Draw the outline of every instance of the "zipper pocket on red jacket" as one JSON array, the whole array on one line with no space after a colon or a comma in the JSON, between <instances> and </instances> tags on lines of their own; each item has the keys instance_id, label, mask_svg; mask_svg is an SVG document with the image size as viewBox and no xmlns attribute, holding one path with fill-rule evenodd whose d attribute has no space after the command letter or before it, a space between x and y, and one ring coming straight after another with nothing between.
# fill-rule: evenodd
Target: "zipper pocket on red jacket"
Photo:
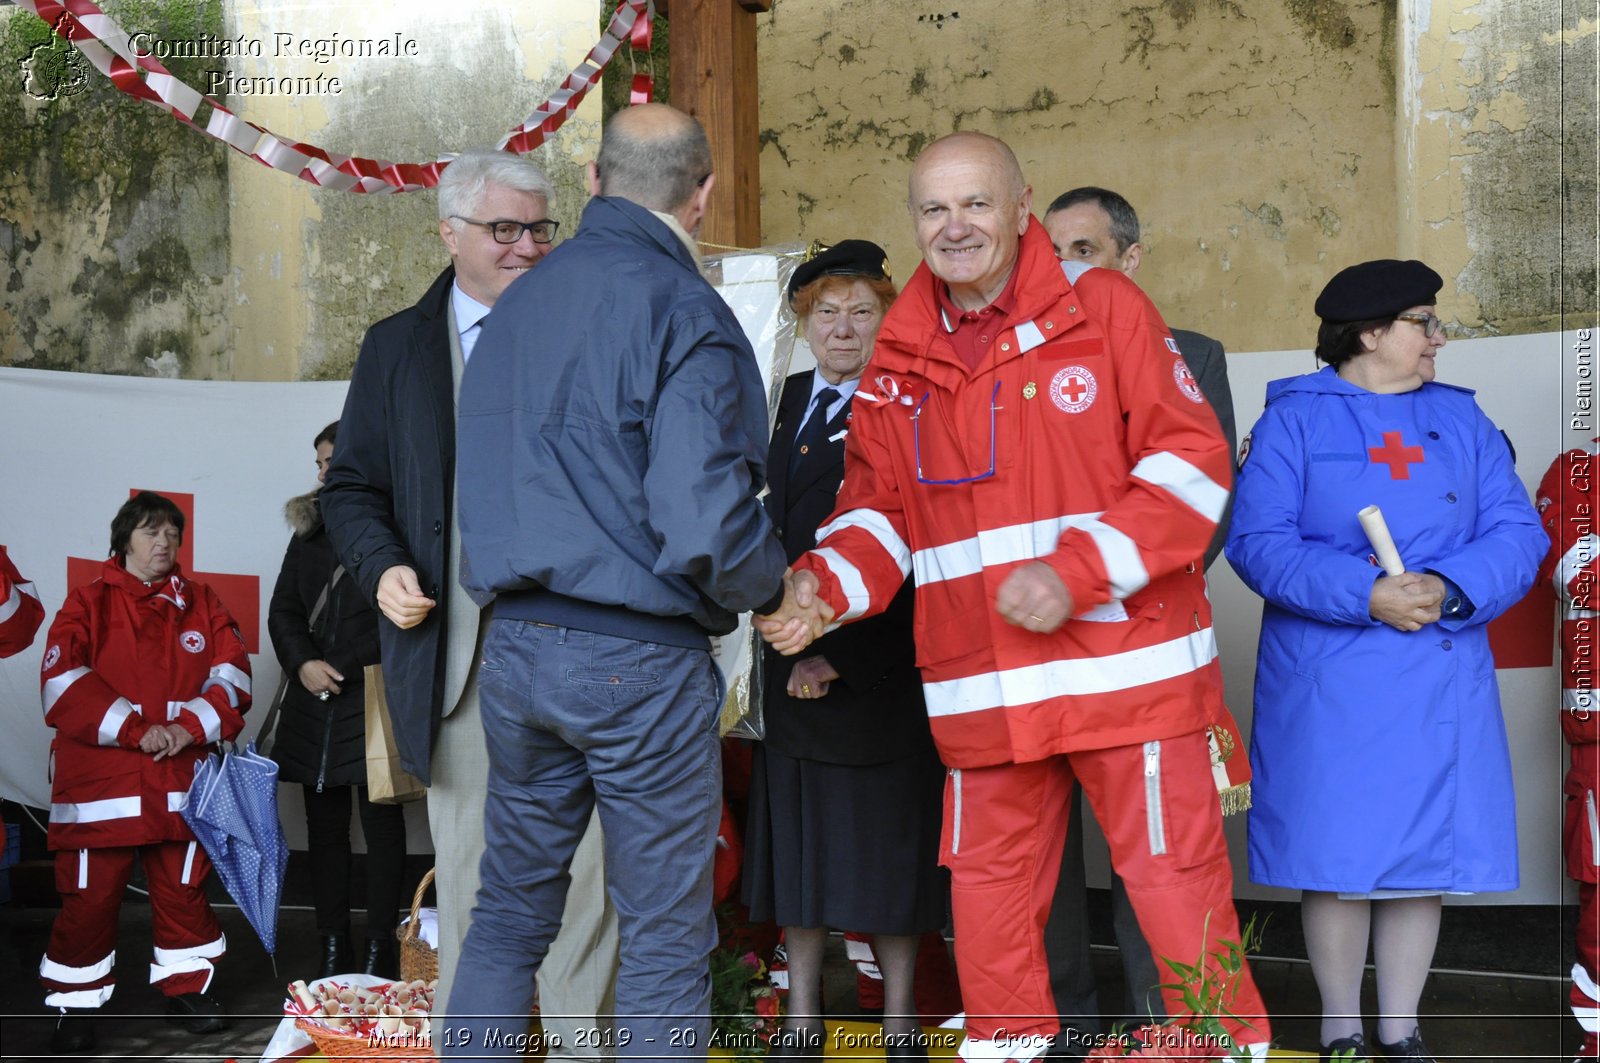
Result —
<instances>
[{"instance_id":1,"label":"zipper pocket on red jacket","mask_svg":"<svg viewBox=\"0 0 1600 1063\"><path fill-rule=\"evenodd\" d=\"M1160 740L1144 742L1144 773L1148 837L1151 856L1162 855L1167 851L1165 835L1161 789Z\"/></svg>"},{"instance_id":2,"label":"zipper pocket on red jacket","mask_svg":"<svg viewBox=\"0 0 1600 1063\"><path fill-rule=\"evenodd\" d=\"M952 814L951 851L952 855L959 853L960 846L962 815L962 796L961 783L962 777L960 769L951 769L952 797Z\"/></svg>"}]
</instances>

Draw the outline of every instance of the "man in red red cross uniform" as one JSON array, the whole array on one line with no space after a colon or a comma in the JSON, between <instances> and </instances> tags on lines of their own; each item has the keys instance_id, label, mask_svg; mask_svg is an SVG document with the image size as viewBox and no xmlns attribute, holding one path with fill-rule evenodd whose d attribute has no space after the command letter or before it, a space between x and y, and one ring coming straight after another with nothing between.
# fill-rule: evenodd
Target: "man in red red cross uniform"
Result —
<instances>
[{"instance_id":1,"label":"man in red red cross uniform","mask_svg":"<svg viewBox=\"0 0 1600 1063\"><path fill-rule=\"evenodd\" d=\"M15 655L30 645L44 617L44 610L33 584L25 579L10 560L4 546L0 546L0 658Z\"/></svg>"},{"instance_id":2,"label":"man in red red cross uniform","mask_svg":"<svg viewBox=\"0 0 1600 1063\"><path fill-rule=\"evenodd\" d=\"M1597 1043L1600 1021L1600 862L1600 815L1597 811L1597 793L1600 789L1600 704L1596 695L1596 625L1600 623L1600 538L1595 525L1600 516L1600 468L1596 464L1597 441L1586 448L1576 448L1559 455L1545 473L1535 499L1552 545L1538 577L1553 588L1562 606L1561 634L1563 687L1561 729L1570 749L1570 765L1564 781L1565 804L1564 843L1567 875L1579 883L1579 915L1570 1002L1575 1017L1586 1033L1578 1059L1600 1059Z\"/></svg>"},{"instance_id":3,"label":"man in red red cross uniform","mask_svg":"<svg viewBox=\"0 0 1600 1063\"><path fill-rule=\"evenodd\" d=\"M817 616L781 613L759 624L780 651L798 650L825 621L848 622L881 610L911 573L917 584L916 642L933 735L949 771L941 858L951 871L957 961L967 1017L966 1060L1029 1060L1046 1051L1059 1027L1042 939L1067 828L1068 798L1075 778L1090 801L1154 955L1190 964L1241 939L1205 727L1223 694L1200 560L1226 503L1231 482L1230 448L1159 315L1141 291L1120 272L1058 261L1046 231L1030 215L1031 193L1007 145L982 134L958 133L930 145L912 168L909 205L924 261L887 316L857 397L838 509L818 533L818 548L795 562L797 590L816 585ZM1229 1022L1243 1058L1263 1055L1270 1033L1256 985L1245 967L1234 982L1231 1010L1251 1025ZM1182 996L1165 990L1169 1013L1184 1015Z\"/></svg>"}]
</instances>

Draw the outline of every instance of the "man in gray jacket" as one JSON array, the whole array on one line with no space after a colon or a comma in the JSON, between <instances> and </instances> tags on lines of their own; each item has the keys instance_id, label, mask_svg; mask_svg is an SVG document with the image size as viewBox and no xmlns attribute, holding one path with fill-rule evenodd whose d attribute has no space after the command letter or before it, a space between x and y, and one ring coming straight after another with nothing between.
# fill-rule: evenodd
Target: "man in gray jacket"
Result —
<instances>
[{"instance_id":1,"label":"man in gray jacket","mask_svg":"<svg viewBox=\"0 0 1600 1063\"><path fill-rule=\"evenodd\" d=\"M725 690L709 651L709 636L731 631L738 611L774 612L786 598L785 556L757 497L765 479L767 405L754 355L729 307L699 275L694 238L712 187L711 152L699 122L663 104L625 109L608 123L589 181L592 194L577 233L498 302L462 385L459 421L460 509L468 588L494 601L479 674L490 763L482 885L450 1006L450 1028L433 1032L447 1057L513 1058L518 1027L568 893L566 868L594 806L605 828L607 881L624 941L617 984L615 1041L618 1056L705 1057L709 1034L709 953L717 941L711 900L713 852L721 802L718 722Z\"/></svg>"}]
</instances>

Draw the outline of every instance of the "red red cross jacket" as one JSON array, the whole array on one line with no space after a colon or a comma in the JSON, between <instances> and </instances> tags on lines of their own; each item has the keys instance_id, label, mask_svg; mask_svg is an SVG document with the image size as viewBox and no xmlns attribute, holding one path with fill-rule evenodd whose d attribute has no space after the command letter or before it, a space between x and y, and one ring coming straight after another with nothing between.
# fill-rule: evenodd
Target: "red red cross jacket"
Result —
<instances>
[{"instance_id":1,"label":"red red cross jacket","mask_svg":"<svg viewBox=\"0 0 1600 1063\"><path fill-rule=\"evenodd\" d=\"M165 840L190 840L194 837L176 810L210 744L237 736L252 695L248 654L233 618L208 586L185 579L180 571L148 587L110 558L95 581L72 592L49 630L42 672L42 696L46 722L58 732L52 744L52 801L48 839L50 849L130 846ZM194 744L160 762L138 748L140 740L152 725L178 722L196 738Z\"/></svg>"},{"instance_id":2,"label":"red red cross jacket","mask_svg":"<svg viewBox=\"0 0 1600 1063\"><path fill-rule=\"evenodd\" d=\"M819 575L823 594L842 622L880 611L911 571L917 580L916 642L933 734L944 762L955 769L1029 760L1076 749L1107 748L1198 731L1226 713L1200 559L1222 513L1231 483L1231 456L1219 426L1152 303L1116 270L1091 269L1070 284L1041 226L1034 221L1021 241L1015 311L978 368L970 372L949 344L930 270L921 265L886 317L855 399L839 508L818 533L819 547L795 564ZM1076 617L1047 636L1007 624L993 609L999 586L1014 569L1037 558L1052 566L1072 596Z\"/></svg>"},{"instance_id":3,"label":"red red cross jacket","mask_svg":"<svg viewBox=\"0 0 1600 1063\"><path fill-rule=\"evenodd\" d=\"M4 546L0 546L0 658L11 656L30 646L44 615L44 609L32 584L26 581L10 560Z\"/></svg>"},{"instance_id":4,"label":"red red cross jacket","mask_svg":"<svg viewBox=\"0 0 1600 1063\"><path fill-rule=\"evenodd\" d=\"M1541 568L1538 583L1551 586L1563 605L1560 642L1562 653L1563 685L1562 730L1569 745L1600 743L1600 702L1596 698L1597 639L1595 626L1600 623L1600 596L1595 585L1600 576L1600 537L1596 533L1596 520L1600 518L1600 482L1595 449L1572 449L1558 456L1546 472L1537 491L1536 503L1552 546Z\"/></svg>"}]
</instances>

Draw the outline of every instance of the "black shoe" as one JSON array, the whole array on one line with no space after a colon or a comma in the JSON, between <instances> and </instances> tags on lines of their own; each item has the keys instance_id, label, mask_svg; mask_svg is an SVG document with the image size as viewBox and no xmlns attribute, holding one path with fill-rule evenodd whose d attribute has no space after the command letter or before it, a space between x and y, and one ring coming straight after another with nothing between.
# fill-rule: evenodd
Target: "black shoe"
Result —
<instances>
[{"instance_id":1,"label":"black shoe","mask_svg":"<svg viewBox=\"0 0 1600 1063\"><path fill-rule=\"evenodd\" d=\"M339 933L322 937L323 959L318 979L327 978L336 975L353 973L355 969L350 934L347 930Z\"/></svg>"},{"instance_id":2,"label":"black shoe","mask_svg":"<svg viewBox=\"0 0 1600 1063\"><path fill-rule=\"evenodd\" d=\"M886 1060L899 1060L920 1061L924 1063L928 1060L928 1042L924 1033L920 1031L913 1034L890 1035L886 1031L883 1035L884 1056Z\"/></svg>"},{"instance_id":3,"label":"black shoe","mask_svg":"<svg viewBox=\"0 0 1600 1063\"><path fill-rule=\"evenodd\" d=\"M204 993L189 993L168 998L167 1020L170 1024L179 1026L194 1034L206 1034L219 1032L228 1028L223 1007L214 997Z\"/></svg>"},{"instance_id":4,"label":"black shoe","mask_svg":"<svg viewBox=\"0 0 1600 1063\"><path fill-rule=\"evenodd\" d=\"M819 1031L799 1028L782 1028L774 1038L767 1054L767 1059L810 1059L823 1057L823 1036Z\"/></svg>"},{"instance_id":5,"label":"black shoe","mask_svg":"<svg viewBox=\"0 0 1600 1063\"><path fill-rule=\"evenodd\" d=\"M96 1042L92 1016L96 1009L82 1009L62 1008L51 1041L51 1053L59 1055L86 1055L94 1050Z\"/></svg>"},{"instance_id":6,"label":"black shoe","mask_svg":"<svg viewBox=\"0 0 1600 1063\"><path fill-rule=\"evenodd\" d=\"M1436 1063L1434 1058L1424 1045L1418 1028L1414 1027L1412 1034L1398 1042L1392 1044L1378 1041L1376 1045L1385 1058L1393 1063Z\"/></svg>"},{"instance_id":7,"label":"black shoe","mask_svg":"<svg viewBox=\"0 0 1600 1063\"><path fill-rule=\"evenodd\" d=\"M1363 1035L1359 1033L1349 1037L1336 1039L1329 1044L1321 1047L1319 1059L1321 1063L1370 1063Z\"/></svg>"},{"instance_id":8,"label":"black shoe","mask_svg":"<svg viewBox=\"0 0 1600 1063\"><path fill-rule=\"evenodd\" d=\"M387 939L369 939L367 943L366 957L361 973L393 980L398 978L398 968L395 938L391 937Z\"/></svg>"}]
</instances>

